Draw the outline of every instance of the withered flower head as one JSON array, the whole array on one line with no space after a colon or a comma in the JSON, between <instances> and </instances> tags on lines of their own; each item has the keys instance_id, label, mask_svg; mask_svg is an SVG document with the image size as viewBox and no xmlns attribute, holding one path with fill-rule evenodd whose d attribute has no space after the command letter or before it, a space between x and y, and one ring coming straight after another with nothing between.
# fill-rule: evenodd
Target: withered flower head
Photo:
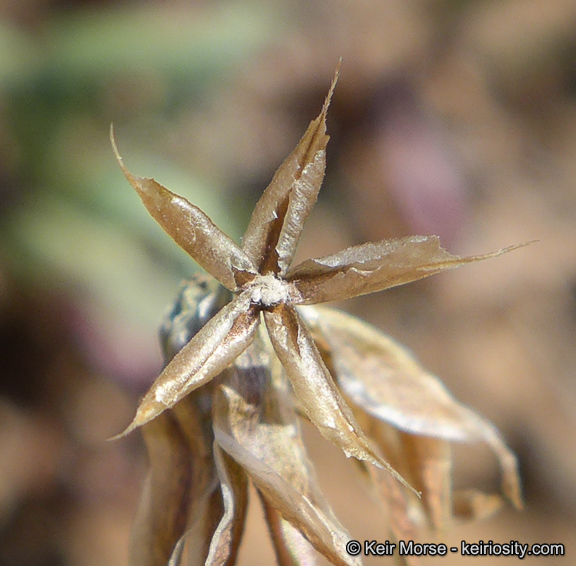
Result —
<instances>
[{"instance_id":1,"label":"withered flower head","mask_svg":"<svg viewBox=\"0 0 576 566\"><path fill-rule=\"evenodd\" d=\"M142 425L150 456L151 471L141 504L132 545L132 565L233 564L242 534L249 478L261 496L279 564L314 564L316 550L335 564L359 564L359 558L347 555L345 544L351 538L332 513L319 488L301 439L297 415L303 413L327 439L355 458L379 488L390 510L390 529L396 537L406 537L424 515L438 528L454 515L478 516L498 506L501 498L470 491L452 494L449 441L485 441L495 450L503 470L503 493L519 507L521 503L515 460L492 425L454 401L438 379L424 371L407 352L384 335L352 317L330 309L306 306L372 293L509 251L512 247L481 256L457 257L441 248L437 236L415 236L360 245L291 267L292 259L305 222L317 198L324 174L327 142L326 117L337 73L321 112L277 172L255 208L240 247L217 227L201 210L152 179L138 177L126 170L111 135L114 151L124 174L160 226L219 283L199 276L185 286L162 331L168 364L144 397L130 426L119 437ZM355 414L342 396L343 392L355 408Z\"/></svg>"}]
</instances>

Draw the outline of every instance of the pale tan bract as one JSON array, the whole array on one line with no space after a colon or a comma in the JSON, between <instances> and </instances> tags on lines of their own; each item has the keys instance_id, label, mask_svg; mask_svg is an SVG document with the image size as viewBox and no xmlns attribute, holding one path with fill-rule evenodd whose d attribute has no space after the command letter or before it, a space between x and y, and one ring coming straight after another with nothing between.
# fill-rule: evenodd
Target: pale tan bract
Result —
<instances>
[{"instance_id":1,"label":"pale tan bract","mask_svg":"<svg viewBox=\"0 0 576 566\"><path fill-rule=\"evenodd\" d=\"M437 236L417 236L360 245L292 267L291 263L305 222L317 198L324 174L326 155L326 116L337 78L337 72L321 112L273 178L255 208L241 246L219 230L201 210L153 180L135 176L125 168L111 133L113 148L122 171L156 221L196 261L230 293L230 301L209 320L171 360L140 403L134 420L119 437L143 425L151 460L151 474L141 509L132 552L133 565L181 564L184 542L195 539L195 551L188 554L187 564L234 564L245 514L247 478L254 483L262 499L280 564L312 564L313 547L335 564L349 565L361 563L344 551L349 536L331 512L318 487L300 438L295 409L296 405L326 438L362 463L389 503L391 531L398 537L411 533L418 510L429 517L433 526L441 527L456 513L452 501L449 441L487 441L502 463L505 496L520 507L521 501L515 460L492 425L454 401L441 383L388 338L333 311L300 306L345 299L407 283L468 263L494 257L517 247L510 247L489 254L460 258L441 248ZM472 492L457 495L462 514L477 516L500 500ZM209 396L211 409L200 416L199 393ZM356 416L344 399L341 390L356 407ZM394 446L403 446L407 451L401 454ZM195 463L186 471L185 461Z\"/></svg>"}]
</instances>

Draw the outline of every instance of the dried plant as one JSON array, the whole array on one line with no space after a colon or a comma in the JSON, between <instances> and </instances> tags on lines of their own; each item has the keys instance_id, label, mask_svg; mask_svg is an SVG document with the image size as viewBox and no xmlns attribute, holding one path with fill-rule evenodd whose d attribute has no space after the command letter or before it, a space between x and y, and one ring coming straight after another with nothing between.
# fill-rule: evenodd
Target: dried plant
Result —
<instances>
[{"instance_id":1,"label":"dried plant","mask_svg":"<svg viewBox=\"0 0 576 566\"><path fill-rule=\"evenodd\" d=\"M502 465L502 494L518 507L522 506L516 461L494 426L454 400L438 379L424 370L405 349L372 327L342 312L313 305L379 291L512 250L513 246L482 256L457 257L442 249L436 236L417 236L363 244L291 267L292 259L305 222L317 198L324 174L327 142L326 117L337 73L321 112L279 169L256 206L240 246L219 230L201 210L153 180L135 176L126 169L111 136L118 163L147 208L164 230L213 277L197 276L185 285L161 332L167 365L141 402L134 419L120 437L141 426L150 457L150 470L134 529L131 553L131 565L235 564L246 514L248 481L252 482L261 498L279 564L316 564L318 552L337 565L360 564L360 559L345 552L350 536L333 514L320 489L302 441L298 419L301 415L313 423L324 437L358 460L360 469L372 479L388 508L391 535L399 539L413 538L416 529L427 521L433 528L443 528L453 516L479 517L496 509L504 498L471 490L452 493L450 441L484 441L492 448Z\"/></svg>"}]
</instances>

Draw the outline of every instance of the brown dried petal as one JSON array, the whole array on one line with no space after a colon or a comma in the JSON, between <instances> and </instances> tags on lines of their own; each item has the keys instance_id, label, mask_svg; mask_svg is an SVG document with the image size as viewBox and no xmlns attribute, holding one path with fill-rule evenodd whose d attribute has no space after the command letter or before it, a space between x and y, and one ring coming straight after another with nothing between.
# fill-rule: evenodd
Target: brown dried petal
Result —
<instances>
[{"instance_id":1,"label":"brown dried petal","mask_svg":"<svg viewBox=\"0 0 576 566\"><path fill-rule=\"evenodd\" d=\"M225 564L234 564L242 536L246 515L248 500L248 486L246 474L238 464L215 443L214 448L214 455L220 481L224 506L224 512L210 543L210 547L205 566L219 566Z\"/></svg>"},{"instance_id":2,"label":"brown dried petal","mask_svg":"<svg viewBox=\"0 0 576 566\"><path fill-rule=\"evenodd\" d=\"M208 272L230 290L237 290L239 284L256 273L255 267L243 250L230 238L217 227L205 213L182 197L173 193L153 179L139 177L130 173L124 165L118 150L111 129L111 141L116 158L126 178L137 192L151 215L174 241Z\"/></svg>"},{"instance_id":3,"label":"brown dried petal","mask_svg":"<svg viewBox=\"0 0 576 566\"><path fill-rule=\"evenodd\" d=\"M189 449L171 413L165 413L157 419L143 427L143 434L149 454L150 470L147 476L133 528L130 550L130 566L155 566L167 563L178 540L185 530L189 500L187 490L190 480L191 470L189 464L191 456Z\"/></svg>"},{"instance_id":4,"label":"brown dried petal","mask_svg":"<svg viewBox=\"0 0 576 566\"><path fill-rule=\"evenodd\" d=\"M325 150L329 137L326 133L326 116L338 75L338 68L320 115L312 122L297 146L280 167L255 207L243 240L243 249L258 268L263 275L271 272L285 274L293 258L302 229L309 214L316 201L324 175L326 156Z\"/></svg>"},{"instance_id":5,"label":"brown dried petal","mask_svg":"<svg viewBox=\"0 0 576 566\"><path fill-rule=\"evenodd\" d=\"M348 457L353 456L360 460L366 460L379 467L384 467L406 486L412 489L402 477L379 455L374 450L356 422L354 416L337 389L324 363L312 338L295 309L282 305L272 311L263 313L272 345L290 380L295 394L308 417L319 430L323 436L341 448Z\"/></svg>"},{"instance_id":6,"label":"brown dried petal","mask_svg":"<svg viewBox=\"0 0 576 566\"><path fill-rule=\"evenodd\" d=\"M192 482L189 488L190 510L188 521L188 529L181 538L175 548L168 566L186 564L186 566L204 566L208 554L209 544L221 519L224 510L219 477L216 471L213 449L214 437L211 425L207 419L211 409L212 383L194 392L175 405L170 412L176 416L182 431L192 449L193 456L190 461L192 470ZM186 548L185 562L182 562L180 556Z\"/></svg>"},{"instance_id":7,"label":"brown dried petal","mask_svg":"<svg viewBox=\"0 0 576 566\"><path fill-rule=\"evenodd\" d=\"M404 457L410 471L409 476L414 485L422 494L422 503L434 529L441 530L445 528L450 524L452 517L452 456L449 442L443 439L400 433Z\"/></svg>"},{"instance_id":8,"label":"brown dried petal","mask_svg":"<svg viewBox=\"0 0 576 566\"><path fill-rule=\"evenodd\" d=\"M427 495L423 493L418 499L412 492L405 489L384 470L369 466L362 462L358 462L358 468L363 476L367 476L372 488L376 488L381 503L387 511L387 525L390 531L390 539L395 541L404 540L416 540L425 525L426 521L422 500ZM402 475L415 485L408 466L400 440L401 433L393 427L375 419L361 411L356 411L357 416L364 430L371 440L379 446L390 462ZM398 563L407 566L418 566L422 563L418 556L398 556Z\"/></svg>"},{"instance_id":9,"label":"brown dried petal","mask_svg":"<svg viewBox=\"0 0 576 566\"><path fill-rule=\"evenodd\" d=\"M201 535L211 531L209 508L212 502L212 497L217 488L216 472L212 463L212 434L206 437L199 412L193 404L193 400L190 396L180 407L178 416L173 412L165 412L152 422L146 424L142 430L148 453L150 468L133 527L130 550L130 564L134 566L159 566L167 563L180 537L187 528L189 516L196 518ZM196 541L196 551L203 562L208 550L207 536L199 536ZM189 465L193 460L194 466Z\"/></svg>"},{"instance_id":10,"label":"brown dried petal","mask_svg":"<svg viewBox=\"0 0 576 566\"><path fill-rule=\"evenodd\" d=\"M516 458L507 447L497 429L489 422L455 400L437 377L424 370L410 353L390 338L364 322L342 312L324 307L303 307L300 312L316 338L327 345L337 380L343 390L357 406L371 415L409 433L434 437L452 441L474 442L482 440L488 443L499 459L503 474L503 492L518 507L522 506Z\"/></svg>"},{"instance_id":11,"label":"brown dried petal","mask_svg":"<svg viewBox=\"0 0 576 566\"><path fill-rule=\"evenodd\" d=\"M239 465L214 443L213 457L218 471L218 484L220 488L214 490L202 515L195 513L191 522L191 527L179 540L174 549L168 566L212 566L231 565L235 563L244 528L248 499L247 477ZM194 500L194 510L202 502ZM197 466L195 460L192 466Z\"/></svg>"},{"instance_id":12,"label":"brown dried petal","mask_svg":"<svg viewBox=\"0 0 576 566\"><path fill-rule=\"evenodd\" d=\"M415 497L414 494L405 489L387 473L383 470L372 467L365 467L371 481L378 488L381 499L387 510L389 528L395 540L414 540L416 537L417 528L425 522L421 508L420 500ZM407 561L410 565L419 563L416 558Z\"/></svg>"},{"instance_id":13,"label":"brown dried petal","mask_svg":"<svg viewBox=\"0 0 576 566\"><path fill-rule=\"evenodd\" d=\"M258 492L264 509L266 519L272 540L277 560L278 566L316 566L320 564L320 555L306 539L299 530L286 521L276 509L260 492Z\"/></svg>"},{"instance_id":14,"label":"brown dried petal","mask_svg":"<svg viewBox=\"0 0 576 566\"><path fill-rule=\"evenodd\" d=\"M124 436L136 428L152 420L166 409L173 406L186 395L209 381L227 367L242 352L250 345L260 321L258 310L251 302L251 291L245 291L219 311L188 343L171 361L156 380L139 405L135 418L126 430L117 437Z\"/></svg>"},{"instance_id":15,"label":"brown dried petal","mask_svg":"<svg viewBox=\"0 0 576 566\"><path fill-rule=\"evenodd\" d=\"M256 340L226 373L223 383L215 393L214 408L214 429L217 442L241 465L252 479L266 504L267 512L275 525L281 527L282 521L274 515L274 509L297 530L303 533L314 547L336 564L357 564L345 553L344 544L351 538L334 516L319 488L315 473L308 458L301 438L299 424L289 398L282 390L278 391L272 383L268 353L260 340ZM287 527L272 532L278 557L286 556L286 540L282 537L295 534ZM305 544L301 544L301 556L309 555L310 550Z\"/></svg>"},{"instance_id":16,"label":"brown dried petal","mask_svg":"<svg viewBox=\"0 0 576 566\"><path fill-rule=\"evenodd\" d=\"M355 404L370 414L393 425L402 430L415 434L423 434L453 440L462 441L477 437L476 423L469 423L463 413L463 407L456 402L441 381L422 367L408 350L370 325L353 316L338 310L325 307L302 307L299 311L314 337L327 345L338 383Z\"/></svg>"},{"instance_id":17,"label":"brown dried petal","mask_svg":"<svg viewBox=\"0 0 576 566\"><path fill-rule=\"evenodd\" d=\"M244 468L258 489L269 502L281 513L284 518L301 530L315 547L334 564L344 566L356 565L360 562L346 554L345 545L349 538L337 530L332 522L314 505L288 482L277 473L266 463L254 457L249 451L244 449L231 435L225 433L220 429L216 429L216 438L221 447Z\"/></svg>"},{"instance_id":18,"label":"brown dried petal","mask_svg":"<svg viewBox=\"0 0 576 566\"><path fill-rule=\"evenodd\" d=\"M495 494L487 494L471 489L461 490L455 492L453 498L453 515L459 519L468 520L482 520L491 516L503 507L503 499L499 496Z\"/></svg>"},{"instance_id":19,"label":"brown dried petal","mask_svg":"<svg viewBox=\"0 0 576 566\"><path fill-rule=\"evenodd\" d=\"M515 456L506 445L498 429L490 422L482 418L468 408L468 420L477 422L477 427L483 439L491 448L498 458L502 472L502 492L515 507L519 509L523 508L523 502L521 486L517 460Z\"/></svg>"},{"instance_id":20,"label":"brown dried petal","mask_svg":"<svg viewBox=\"0 0 576 566\"><path fill-rule=\"evenodd\" d=\"M500 255L522 246L511 246L492 253L477 256L461 257L451 254L442 248L438 236L411 236L399 239L393 239L351 247L329 256L305 261L288 272L287 280L292 281L303 296L302 304L312 304L345 299L382 290L421 279L461 265L486 259Z\"/></svg>"}]
</instances>

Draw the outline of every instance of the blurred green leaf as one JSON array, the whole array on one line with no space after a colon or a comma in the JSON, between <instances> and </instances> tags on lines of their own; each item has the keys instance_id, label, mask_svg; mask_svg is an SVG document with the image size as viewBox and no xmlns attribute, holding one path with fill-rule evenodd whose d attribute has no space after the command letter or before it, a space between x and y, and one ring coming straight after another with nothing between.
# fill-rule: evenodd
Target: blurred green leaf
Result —
<instances>
[{"instance_id":1,"label":"blurred green leaf","mask_svg":"<svg viewBox=\"0 0 576 566\"><path fill-rule=\"evenodd\" d=\"M41 61L41 53L34 41L31 38L7 21L0 20L0 89L11 89L20 86L22 82L28 80L33 73L37 70Z\"/></svg>"},{"instance_id":2,"label":"blurred green leaf","mask_svg":"<svg viewBox=\"0 0 576 566\"><path fill-rule=\"evenodd\" d=\"M122 7L99 11L89 10L79 11L62 18L52 27L51 60L60 74L94 80L119 72L158 69L186 83L196 85L203 80L220 72L241 60L251 51L273 37L271 13L261 4L237 2L217 5L208 10L204 7L180 7L168 10L164 5L140 5L136 11L133 7Z\"/></svg>"},{"instance_id":3,"label":"blurred green leaf","mask_svg":"<svg viewBox=\"0 0 576 566\"><path fill-rule=\"evenodd\" d=\"M44 194L22 208L9 219L4 226L8 247L4 255L9 261L11 270L25 279L43 286L70 290L74 294L88 294L115 310L129 314L135 321L158 323L158 304L167 304L175 291L175 275L160 268L131 231L123 228L119 223L107 222L93 216L54 195Z\"/></svg>"}]
</instances>

